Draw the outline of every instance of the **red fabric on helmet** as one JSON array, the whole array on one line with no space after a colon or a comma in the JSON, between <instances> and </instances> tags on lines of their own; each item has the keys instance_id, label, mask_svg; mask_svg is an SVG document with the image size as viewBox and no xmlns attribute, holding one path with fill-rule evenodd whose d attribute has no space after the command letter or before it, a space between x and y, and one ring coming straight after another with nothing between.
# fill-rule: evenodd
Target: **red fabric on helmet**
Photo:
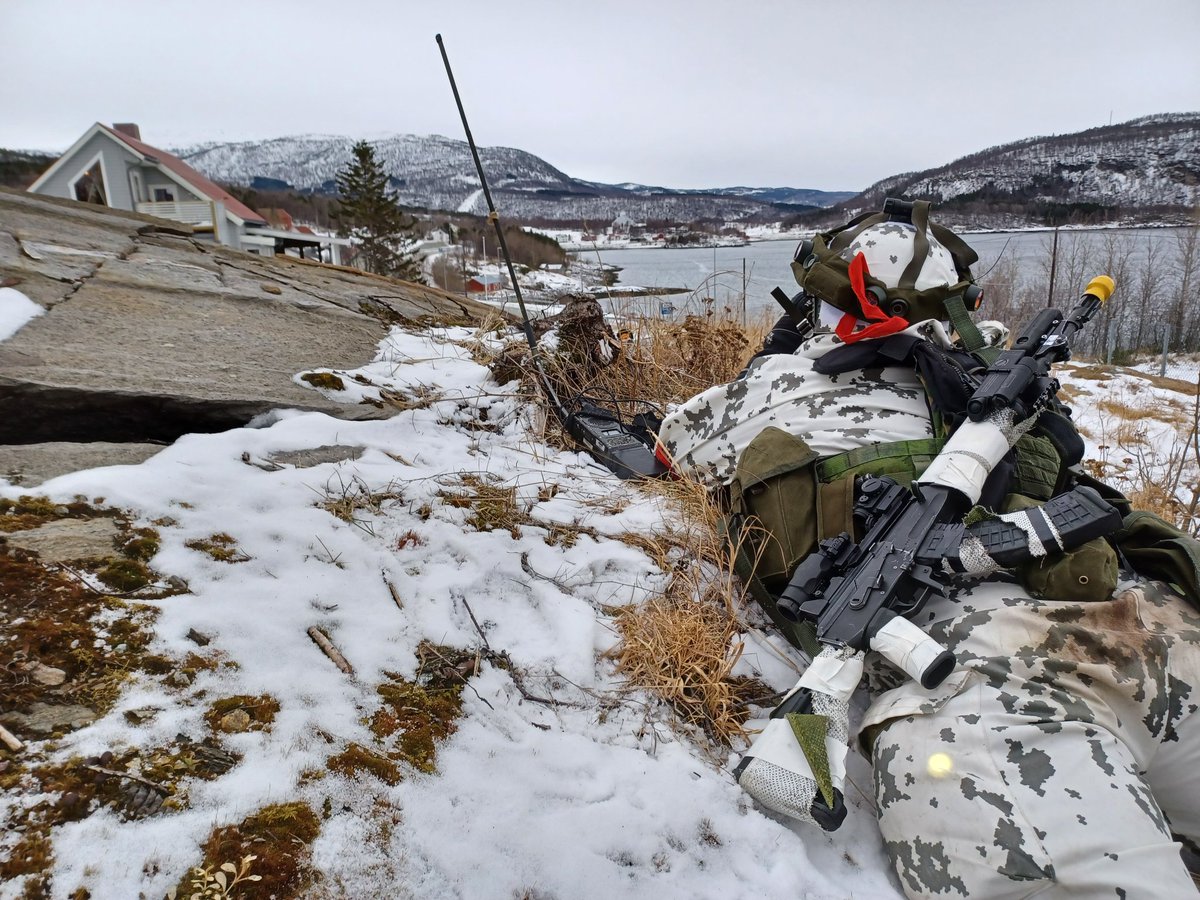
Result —
<instances>
[{"instance_id":1,"label":"red fabric on helmet","mask_svg":"<svg viewBox=\"0 0 1200 900\"><path fill-rule=\"evenodd\" d=\"M865 277L869 272L867 261L863 253L859 252L851 262L848 273L851 284L866 319L870 324L857 332L853 330L858 318L848 313L844 315L835 328L835 333L846 343L853 343L863 339L885 337L902 331L911 324L902 317L888 315L876 305L873 297L867 293Z\"/></svg>"}]
</instances>

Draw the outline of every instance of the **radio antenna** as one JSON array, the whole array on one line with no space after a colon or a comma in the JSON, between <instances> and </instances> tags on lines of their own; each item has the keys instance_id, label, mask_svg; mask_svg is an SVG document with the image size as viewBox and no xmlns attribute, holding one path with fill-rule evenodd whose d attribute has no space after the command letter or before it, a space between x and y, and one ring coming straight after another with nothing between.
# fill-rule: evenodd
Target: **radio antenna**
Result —
<instances>
[{"instance_id":1,"label":"radio antenna","mask_svg":"<svg viewBox=\"0 0 1200 900\"><path fill-rule=\"evenodd\" d=\"M541 363L541 357L497 212L440 32L435 35L488 208L488 219L494 226L498 242L521 313L524 331L531 350L533 364L551 407L567 432L590 452L592 456L621 478L660 477L666 473L666 467L655 455L644 436L620 422L619 418L583 399L579 412L567 413Z\"/></svg>"}]
</instances>

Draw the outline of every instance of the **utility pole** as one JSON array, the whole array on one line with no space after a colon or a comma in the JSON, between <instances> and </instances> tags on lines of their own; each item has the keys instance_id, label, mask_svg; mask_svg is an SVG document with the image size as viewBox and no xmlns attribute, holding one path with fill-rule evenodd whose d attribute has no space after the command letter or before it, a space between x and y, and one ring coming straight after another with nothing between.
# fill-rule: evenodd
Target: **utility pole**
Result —
<instances>
[{"instance_id":1,"label":"utility pole","mask_svg":"<svg viewBox=\"0 0 1200 900\"><path fill-rule=\"evenodd\" d=\"M1047 304L1047 308L1054 307L1054 291L1056 271L1058 241L1059 233L1059 227L1056 225L1054 230L1052 248L1052 255L1049 279L1049 291Z\"/></svg>"},{"instance_id":2,"label":"utility pole","mask_svg":"<svg viewBox=\"0 0 1200 900\"><path fill-rule=\"evenodd\" d=\"M742 322L743 328L747 328L747 283L746 258L743 256L742 277Z\"/></svg>"}]
</instances>

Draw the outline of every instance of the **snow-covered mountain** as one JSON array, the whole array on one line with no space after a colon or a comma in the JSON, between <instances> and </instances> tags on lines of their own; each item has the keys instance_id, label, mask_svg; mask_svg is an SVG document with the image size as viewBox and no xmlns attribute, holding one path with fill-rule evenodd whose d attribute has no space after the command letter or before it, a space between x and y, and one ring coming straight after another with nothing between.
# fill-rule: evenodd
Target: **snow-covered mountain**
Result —
<instances>
[{"instance_id":1,"label":"snow-covered mountain","mask_svg":"<svg viewBox=\"0 0 1200 900\"><path fill-rule=\"evenodd\" d=\"M1033 218L1050 212L1113 215L1147 213L1191 212L1200 202L1200 112L1157 115L1065 135L1031 138L983 150L937 168L888 177L834 208L838 216L879 207L887 196L930 199L946 213L1007 214Z\"/></svg>"},{"instance_id":2,"label":"snow-covered mountain","mask_svg":"<svg viewBox=\"0 0 1200 900\"><path fill-rule=\"evenodd\" d=\"M784 187L735 187L681 190L632 183L606 184L573 178L533 154L515 148L489 147L480 151L496 199L508 215L520 219L608 221L621 214L642 220L687 221L702 218L776 222L806 207L832 208L834 216L878 207L887 195L931 199L946 213L1007 216L1016 222L1042 219L1051 214L1152 215L1193 210L1200 201L1200 113L1160 114L1071 134L1031 138L977 152L937 168L886 177L858 195ZM294 188L302 191L333 192L336 172L349 161L354 138L310 135L253 142L203 144L176 152L213 180L261 188ZM440 136L396 135L372 142L404 205L476 213L486 211L467 143Z\"/></svg>"},{"instance_id":3,"label":"snow-covered mountain","mask_svg":"<svg viewBox=\"0 0 1200 900\"><path fill-rule=\"evenodd\" d=\"M792 188L754 188L740 187L706 190L679 190L635 184L612 185L574 179L531 153L514 148L485 147L479 150L491 188L508 215L523 219L586 220L608 221L621 213L643 220L660 219L683 221L705 217L776 220L796 211L795 206L829 206L853 194L824 192ZM259 188L294 188L302 191L333 192L336 172L350 161L354 138L322 135L308 135L253 142L204 144L175 151L183 159L213 180ZM478 213L486 211L468 144L441 136L399 135L372 141L378 158L391 177L401 203L409 206Z\"/></svg>"}]
</instances>

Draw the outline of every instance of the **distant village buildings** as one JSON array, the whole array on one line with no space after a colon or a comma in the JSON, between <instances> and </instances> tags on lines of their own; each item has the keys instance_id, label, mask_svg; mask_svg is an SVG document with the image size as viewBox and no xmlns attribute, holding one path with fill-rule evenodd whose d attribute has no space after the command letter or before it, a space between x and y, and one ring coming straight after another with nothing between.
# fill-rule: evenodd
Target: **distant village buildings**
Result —
<instances>
[{"instance_id":1,"label":"distant village buildings","mask_svg":"<svg viewBox=\"0 0 1200 900\"><path fill-rule=\"evenodd\" d=\"M473 275L467 279L466 288L468 294L480 294L489 295L507 287L507 280L499 274L485 274Z\"/></svg>"},{"instance_id":2,"label":"distant village buildings","mask_svg":"<svg viewBox=\"0 0 1200 900\"><path fill-rule=\"evenodd\" d=\"M190 225L197 237L267 257L292 251L298 255L337 264L343 263L351 241L328 235L320 235L305 226L295 226L286 211L274 209L265 214L253 210L175 156L141 141L139 126L129 123L108 126L97 122L29 187L29 192L75 200L168 219Z\"/></svg>"}]
</instances>

